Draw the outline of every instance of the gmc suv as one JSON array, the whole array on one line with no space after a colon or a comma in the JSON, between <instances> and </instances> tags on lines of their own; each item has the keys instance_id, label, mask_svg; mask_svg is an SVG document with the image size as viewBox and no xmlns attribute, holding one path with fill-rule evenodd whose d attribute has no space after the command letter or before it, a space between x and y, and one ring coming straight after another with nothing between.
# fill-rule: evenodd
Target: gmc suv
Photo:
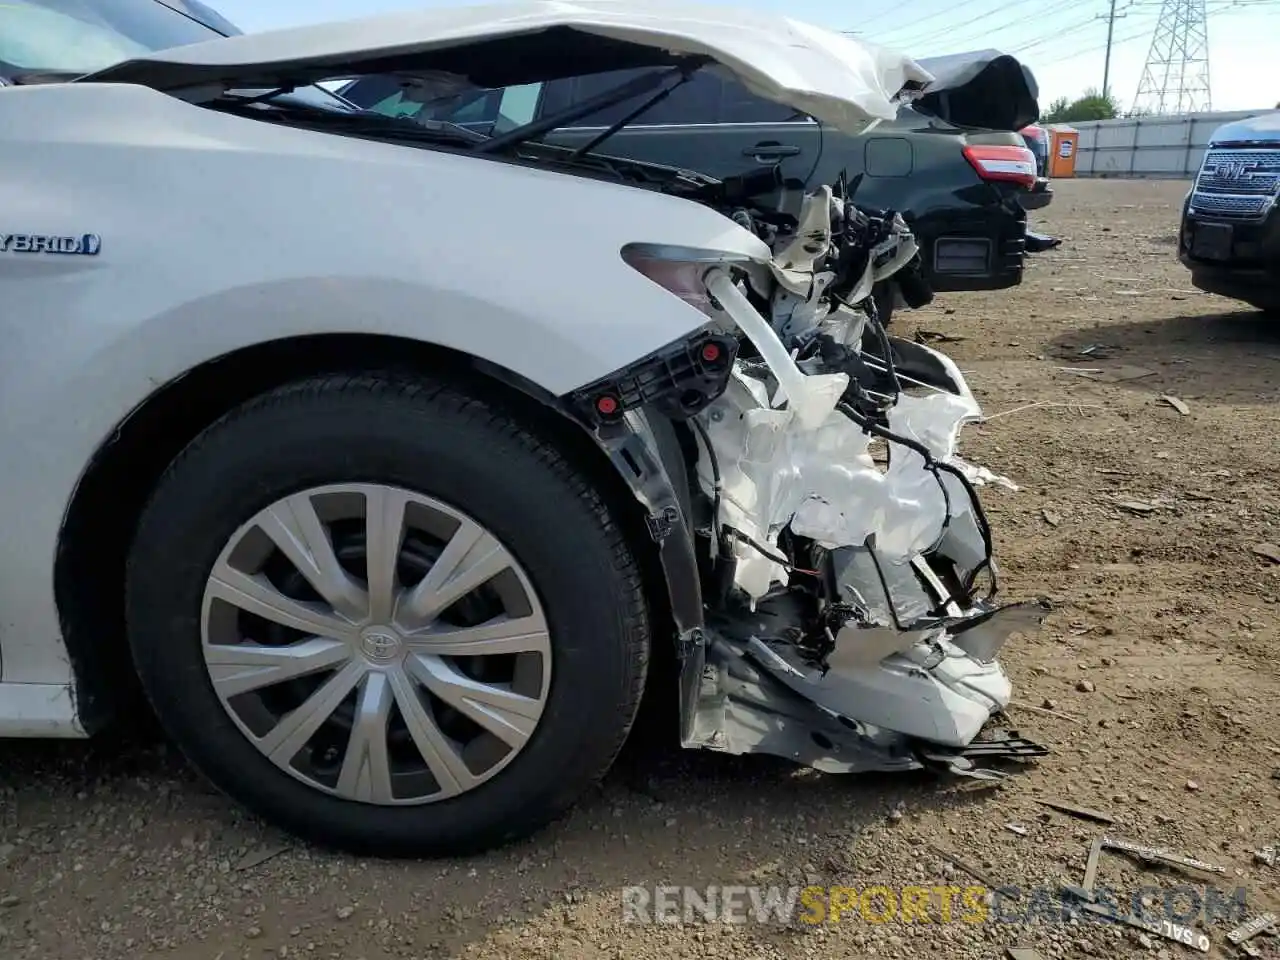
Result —
<instances>
[{"instance_id":1,"label":"gmc suv","mask_svg":"<svg viewBox=\"0 0 1280 960\"><path fill-rule=\"evenodd\" d=\"M1037 162L1018 131L1038 118L1037 86L1030 72L1015 58L988 51L918 61L937 78L937 89L866 135L851 137L820 126L807 117L756 96L735 81L702 72L632 120L645 103L642 96L551 132L547 140L568 145L588 145L607 137L608 144L596 152L684 168L722 178L754 168L780 167L783 180L813 184L836 182L842 170L851 178L863 173L856 195L860 204L901 212L920 242L924 278L934 291L1004 289L1021 283L1027 217L1021 202L1037 184ZM366 77L340 90L342 96L363 108L429 122L444 120L493 133L549 115L615 87L637 71L617 70L542 84L452 96L399 76ZM610 133L611 125L627 121L626 128ZM964 86L966 96L947 95Z\"/></svg>"},{"instance_id":2,"label":"gmc suv","mask_svg":"<svg viewBox=\"0 0 1280 960\"><path fill-rule=\"evenodd\" d=\"M1192 284L1200 290L1245 302L1265 312L1280 314L1280 111L1226 124L1215 131L1193 187L1184 204L1179 240L1179 259L1191 271Z\"/></svg>"}]
</instances>

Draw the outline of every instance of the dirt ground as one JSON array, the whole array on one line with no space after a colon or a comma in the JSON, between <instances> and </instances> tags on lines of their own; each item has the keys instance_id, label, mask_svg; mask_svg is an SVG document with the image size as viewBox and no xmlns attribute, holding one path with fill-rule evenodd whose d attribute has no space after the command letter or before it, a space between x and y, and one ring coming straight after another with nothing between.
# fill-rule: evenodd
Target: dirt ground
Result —
<instances>
[{"instance_id":1,"label":"dirt ground","mask_svg":"<svg viewBox=\"0 0 1280 960\"><path fill-rule=\"evenodd\" d=\"M300 848L241 814L191 776L178 758L154 741L0 744L0 957L98 960L155 955L194 960L281 957L381 960L394 957L598 958L647 957L999 957L1010 944L1033 946L1045 957L1171 957L1191 951L1152 934L1091 923L873 923L855 913L834 924L641 926L622 923L621 888L664 884L971 885L926 845L956 853L998 884L1051 888L1081 881L1089 842L1103 831L1221 865L1225 874L1180 879L1115 857L1102 858L1097 881L1127 897L1144 884L1244 887L1249 913L1280 908L1280 868L1255 861L1254 850L1280 840L1280 692L1275 651L1280 610L1280 490L1275 481L1280 440L1280 327L1230 302L1195 293L1175 258L1174 235L1185 183L1082 181L1058 183L1055 204L1032 218L1039 229L1065 238L1061 249L1032 257L1024 286L997 294L951 295L894 321L900 335L932 330L962 339L943 344L968 374L991 420L965 434L963 452L1021 485L1019 492L986 492L1008 599L1047 596L1055 606L1044 631L1006 654L1019 703L1011 720L1053 753L997 788L973 791L919 777L826 778L765 760L685 754L625 758L608 781L567 819L529 842L469 862L370 863ZM1117 822L1109 828L1051 811L1037 801L1054 799L1103 811ZM1232 956L1221 920L1205 924L1215 956ZM1259 946L1280 958L1280 939L1259 939Z\"/></svg>"}]
</instances>

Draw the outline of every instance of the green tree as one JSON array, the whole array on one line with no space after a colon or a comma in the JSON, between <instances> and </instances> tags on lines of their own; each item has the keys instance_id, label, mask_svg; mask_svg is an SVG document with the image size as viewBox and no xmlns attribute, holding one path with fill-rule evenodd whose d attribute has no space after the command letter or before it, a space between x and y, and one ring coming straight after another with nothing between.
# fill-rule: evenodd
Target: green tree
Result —
<instances>
[{"instance_id":1,"label":"green tree","mask_svg":"<svg viewBox=\"0 0 1280 960\"><path fill-rule=\"evenodd\" d=\"M1112 119L1120 115L1119 105L1113 96L1105 96L1094 87L1085 92L1083 96L1073 101L1063 97L1052 102L1043 119L1049 123L1069 123L1094 120Z\"/></svg>"},{"instance_id":2,"label":"green tree","mask_svg":"<svg viewBox=\"0 0 1280 960\"><path fill-rule=\"evenodd\" d=\"M1049 107L1042 115L1041 120L1044 122L1062 122L1060 118L1068 111L1071 105L1070 101L1065 97L1059 97L1050 103Z\"/></svg>"}]
</instances>

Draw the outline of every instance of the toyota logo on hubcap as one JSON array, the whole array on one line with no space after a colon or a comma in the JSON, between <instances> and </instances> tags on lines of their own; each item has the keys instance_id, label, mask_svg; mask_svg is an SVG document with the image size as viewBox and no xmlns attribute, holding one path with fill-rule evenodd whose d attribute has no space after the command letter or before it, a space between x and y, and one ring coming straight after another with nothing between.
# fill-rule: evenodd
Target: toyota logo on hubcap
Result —
<instances>
[{"instance_id":1,"label":"toyota logo on hubcap","mask_svg":"<svg viewBox=\"0 0 1280 960\"><path fill-rule=\"evenodd\" d=\"M390 633L379 631L374 631L365 634L361 640L361 648L363 653L372 660L379 661L387 661L395 657L401 646L400 640Z\"/></svg>"}]
</instances>

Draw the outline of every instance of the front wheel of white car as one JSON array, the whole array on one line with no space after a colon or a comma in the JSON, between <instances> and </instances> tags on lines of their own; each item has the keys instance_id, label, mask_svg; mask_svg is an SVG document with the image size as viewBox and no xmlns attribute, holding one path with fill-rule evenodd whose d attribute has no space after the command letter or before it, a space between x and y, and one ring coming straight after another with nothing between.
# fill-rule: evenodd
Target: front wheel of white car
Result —
<instances>
[{"instance_id":1,"label":"front wheel of white car","mask_svg":"<svg viewBox=\"0 0 1280 960\"><path fill-rule=\"evenodd\" d=\"M644 682L648 651L647 620L638 568L622 534L595 490L554 448L490 405L452 389L377 377L341 377L292 385L231 413L194 441L164 476L143 516L130 557L126 596L130 640L141 681L164 726L197 768L230 796L285 829L325 845L380 855L421 856L471 852L526 835L563 812L612 762L633 721Z\"/></svg>"}]
</instances>

